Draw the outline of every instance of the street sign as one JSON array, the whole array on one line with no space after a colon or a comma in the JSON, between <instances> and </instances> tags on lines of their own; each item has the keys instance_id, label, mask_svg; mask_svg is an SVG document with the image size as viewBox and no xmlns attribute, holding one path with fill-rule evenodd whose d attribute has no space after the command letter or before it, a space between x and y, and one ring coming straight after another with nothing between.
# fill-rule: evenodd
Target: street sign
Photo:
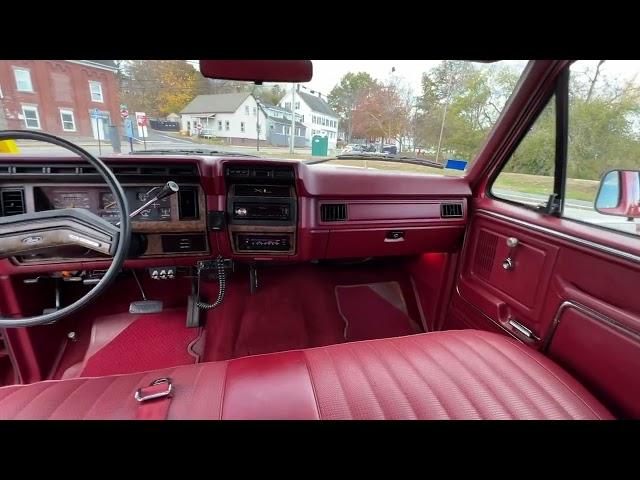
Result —
<instances>
[{"instance_id":1,"label":"street sign","mask_svg":"<svg viewBox=\"0 0 640 480\"><path fill-rule=\"evenodd\" d=\"M145 113L141 112L136 112L136 115L137 125L141 127L146 127L147 125L147 117Z\"/></svg>"},{"instance_id":2,"label":"street sign","mask_svg":"<svg viewBox=\"0 0 640 480\"><path fill-rule=\"evenodd\" d=\"M96 108L91 111L91 117L95 119L99 118L100 116L100 110L97 108Z\"/></svg>"},{"instance_id":3,"label":"street sign","mask_svg":"<svg viewBox=\"0 0 640 480\"><path fill-rule=\"evenodd\" d=\"M124 119L128 117L129 115L128 109L124 108L120 110L121 116Z\"/></svg>"}]
</instances>

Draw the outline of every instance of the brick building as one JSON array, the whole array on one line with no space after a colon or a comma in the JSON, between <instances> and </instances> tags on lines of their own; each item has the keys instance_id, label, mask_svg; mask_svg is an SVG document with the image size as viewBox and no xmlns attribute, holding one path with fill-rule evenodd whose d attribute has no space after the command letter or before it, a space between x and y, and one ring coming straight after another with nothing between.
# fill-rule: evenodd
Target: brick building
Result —
<instances>
[{"instance_id":1,"label":"brick building","mask_svg":"<svg viewBox=\"0 0 640 480\"><path fill-rule=\"evenodd\" d=\"M107 140L109 136L109 125L114 124L121 128L115 61L109 60L0 60L0 129L17 129L38 130L62 136L75 136L99 138ZM91 117L91 111L99 109L99 116L97 120Z\"/></svg>"}]
</instances>

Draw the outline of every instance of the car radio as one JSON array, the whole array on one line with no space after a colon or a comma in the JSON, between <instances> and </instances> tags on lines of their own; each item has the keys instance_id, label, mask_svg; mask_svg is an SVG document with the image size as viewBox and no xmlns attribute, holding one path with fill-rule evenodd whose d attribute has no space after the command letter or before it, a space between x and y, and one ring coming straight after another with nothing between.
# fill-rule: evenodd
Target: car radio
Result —
<instances>
[{"instance_id":1,"label":"car radio","mask_svg":"<svg viewBox=\"0 0 640 480\"><path fill-rule=\"evenodd\" d=\"M229 234L233 250L235 254L268 253L279 255L295 255L297 214L298 202L295 185L295 176L292 166L282 166L265 175L261 166L232 165L227 166L226 178L228 190L226 201Z\"/></svg>"},{"instance_id":2,"label":"car radio","mask_svg":"<svg viewBox=\"0 0 640 480\"><path fill-rule=\"evenodd\" d=\"M232 211L232 219L274 220L289 221L291 218L292 209L288 203L250 203L241 201L239 202L233 202Z\"/></svg>"},{"instance_id":3,"label":"car radio","mask_svg":"<svg viewBox=\"0 0 640 480\"><path fill-rule=\"evenodd\" d=\"M236 234L235 236L237 249L240 251L289 251L291 247L291 235L283 234L273 235L255 234Z\"/></svg>"}]
</instances>

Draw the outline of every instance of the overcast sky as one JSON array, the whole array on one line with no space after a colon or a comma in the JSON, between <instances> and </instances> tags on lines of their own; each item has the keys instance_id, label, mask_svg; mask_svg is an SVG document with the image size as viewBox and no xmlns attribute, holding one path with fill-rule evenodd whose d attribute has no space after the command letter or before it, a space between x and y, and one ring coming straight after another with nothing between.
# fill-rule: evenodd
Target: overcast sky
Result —
<instances>
[{"instance_id":1,"label":"overcast sky","mask_svg":"<svg viewBox=\"0 0 640 480\"><path fill-rule=\"evenodd\" d=\"M313 60L313 79L304 85L309 88L327 95L346 73L363 71L368 73L373 77L379 80L385 80L389 78L393 68L395 68L394 74L403 79L413 88L415 96L421 93L421 82L422 74L440 63L440 60ZM629 78L640 72L640 61L616 60L607 60L602 70L604 75ZM572 70L582 71L587 66L593 70L599 61L593 61L581 61L573 66ZM509 63L518 64L523 68L527 61L504 61ZM195 69L198 61L193 61Z\"/></svg>"}]
</instances>

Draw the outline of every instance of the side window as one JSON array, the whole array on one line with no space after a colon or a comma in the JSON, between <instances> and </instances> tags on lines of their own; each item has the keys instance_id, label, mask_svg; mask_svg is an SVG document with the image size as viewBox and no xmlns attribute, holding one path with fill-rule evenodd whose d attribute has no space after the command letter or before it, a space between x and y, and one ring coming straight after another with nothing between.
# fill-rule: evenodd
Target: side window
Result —
<instances>
[{"instance_id":1,"label":"side window","mask_svg":"<svg viewBox=\"0 0 640 480\"><path fill-rule=\"evenodd\" d=\"M638 96L640 67L640 61L619 60L590 60L574 62L570 67L569 92L567 171L563 217L630 234L640 235L640 192L637 173L640 169L640 100Z\"/></svg>"},{"instance_id":2,"label":"side window","mask_svg":"<svg viewBox=\"0 0 640 480\"><path fill-rule=\"evenodd\" d=\"M556 126L556 106L555 96L553 96L520 143L509 159L491 187L491 194L497 198L534 207L545 206L554 190Z\"/></svg>"}]
</instances>

